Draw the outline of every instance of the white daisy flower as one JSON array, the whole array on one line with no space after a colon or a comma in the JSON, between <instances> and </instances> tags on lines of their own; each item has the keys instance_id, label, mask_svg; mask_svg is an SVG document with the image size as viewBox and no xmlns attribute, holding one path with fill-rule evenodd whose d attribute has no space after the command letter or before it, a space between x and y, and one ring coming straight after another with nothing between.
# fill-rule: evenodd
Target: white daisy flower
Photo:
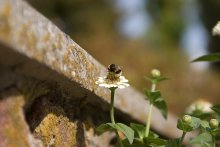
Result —
<instances>
[{"instance_id":1,"label":"white daisy flower","mask_svg":"<svg viewBox=\"0 0 220 147\"><path fill-rule=\"evenodd\" d=\"M212 33L215 37L215 35L219 35L220 37L220 21L218 21L218 22L214 27L212 31Z\"/></svg>"},{"instance_id":2,"label":"white daisy flower","mask_svg":"<svg viewBox=\"0 0 220 147\"><path fill-rule=\"evenodd\" d=\"M116 66L118 65L112 64L108 66L108 72L107 76L103 77L99 77L99 78L96 82L96 84L100 86L100 87L111 88L118 88L122 89L127 87L129 86L128 81L125 77L121 75L122 73L120 67Z\"/></svg>"}]
</instances>

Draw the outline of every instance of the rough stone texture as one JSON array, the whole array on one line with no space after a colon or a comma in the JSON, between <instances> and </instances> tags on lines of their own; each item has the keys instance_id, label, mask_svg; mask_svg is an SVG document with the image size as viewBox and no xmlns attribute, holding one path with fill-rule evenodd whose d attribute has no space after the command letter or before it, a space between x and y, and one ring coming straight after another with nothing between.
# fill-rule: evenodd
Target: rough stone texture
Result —
<instances>
[{"instance_id":1,"label":"rough stone texture","mask_svg":"<svg viewBox=\"0 0 220 147\"><path fill-rule=\"evenodd\" d=\"M99 146L105 147L108 143L113 134L104 134L98 137L94 134L94 127L103 122L109 121L108 114L108 104L110 100L109 91L103 88L98 87L95 83L98 77L106 74L106 69L90 55L53 24L24 1L20 0L0 0L0 72L1 76L0 85L0 91L3 91L9 87L15 87L19 89L24 96L24 112L28 123L34 136L42 140L45 145L57 144L57 146L65 146L69 143L72 146ZM115 106L117 108L116 117L118 121L122 121L127 123L132 120L141 122L145 122L148 104L143 98L144 96L132 88L127 88L124 90L117 90ZM167 121L163 119L158 110L154 109L154 114L152 117L152 128L163 136L170 137L180 136L180 132L176 129L176 118L170 113ZM64 143L59 141L66 138ZM109 138L108 140L103 138Z\"/></svg>"},{"instance_id":2,"label":"rough stone texture","mask_svg":"<svg viewBox=\"0 0 220 147\"><path fill-rule=\"evenodd\" d=\"M24 117L22 108L24 104L23 97L18 91L13 88L6 91L0 94L0 118L1 116L0 123L0 147L19 147L17 146L24 147L28 147L30 146L35 147L39 147L43 146L41 142L40 141L33 138Z\"/></svg>"}]
</instances>

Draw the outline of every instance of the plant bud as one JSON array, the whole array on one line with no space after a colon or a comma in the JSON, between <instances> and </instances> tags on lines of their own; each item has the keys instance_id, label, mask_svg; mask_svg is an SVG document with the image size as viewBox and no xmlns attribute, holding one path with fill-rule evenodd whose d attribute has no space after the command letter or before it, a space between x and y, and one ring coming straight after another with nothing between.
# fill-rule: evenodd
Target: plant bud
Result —
<instances>
[{"instance_id":1,"label":"plant bud","mask_svg":"<svg viewBox=\"0 0 220 147\"><path fill-rule=\"evenodd\" d=\"M182 119L185 123L189 123L188 124L192 122L192 117L188 115L184 115L182 118Z\"/></svg>"},{"instance_id":2,"label":"plant bud","mask_svg":"<svg viewBox=\"0 0 220 147\"><path fill-rule=\"evenodd\" d=\"M218 120L214 119L211 119L209 123L211 128L215 129L216 128L220 125L219 124Z\"/></svg>"},{"instance_id":3,"label":"plant bud","mask_svg":"<svg viewBox=\"0 0 220 147\"><path fill-rule=\"evenodd\" d=\"M160 77L160 71L156 69L153 69L151 72L152 77L154 77L155 78Z\"/></svg>"}]
</instances>

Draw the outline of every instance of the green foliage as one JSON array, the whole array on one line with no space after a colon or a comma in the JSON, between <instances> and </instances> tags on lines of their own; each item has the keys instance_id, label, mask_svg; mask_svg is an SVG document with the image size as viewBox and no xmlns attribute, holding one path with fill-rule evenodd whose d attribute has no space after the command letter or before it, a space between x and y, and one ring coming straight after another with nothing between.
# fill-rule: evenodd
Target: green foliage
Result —
<instances>
[{"instance_id":1,"label":"green foliage","mask_svg":"<svg viewBox=\"0 0 220 147\"><path fill-rule=\"evenodd\" d=\"M213 113L211 112L204 112L200 110L194 110L194 111L190 113L190 115L198 118L207 120L208 119L212 117Z\"/></svg>"},{"instance_id":2,"label":"green foliage","mask_svg":"<svg viewBox=\"0 0 220 147\"><path fill-rule=\"evenodd\" d=\"M204 128L206 131L206 128L210 128L209 123L207 121L203 120L201 120L200 124L202 128Z\"/></svg>"},{"instance_id":3,"label":"green foliage","mask_svg":"<svg viewBox=\"0 0 220 147\"><path fill-rule=\"evenodd\" d=\"M111 123L105 123L107 124L102 124L96 128L96 130L98 134L101 134L107 131L113 131L114 129L112 126L114 125Z\"/></svg>"},{"instance_id":4,"label":"green foliage","mask_svg":"<svg viewBox=\"0 0 220 147\"><path fill-rule=\"evenodd\" d=\"M148 137L145 137L145 126L140 124L131 123L130 125L133 130L134 130L135 134L135 136L136 144L140 145L141 144L145 146L154 146L152 147L156 146L155 147L161 146L166 144L166 140L162 139L160 139L158 135L151 131L149 133Z\"/></svg>"},{"instance_id":5,"label":"green foliage","mask_svg":"<svg viewBox=\"0 0 220 147\"><path fill-rule=\"evenodd\" d=\"M167 141L163 139L151 137L149 136L150 137L145 137L144 140L144 144L157 147L159 146L166 145L166 143Z\"/></svg>"},{"instance_id":6,"label":"green foliage","mask_svg":"<svg viewBox=\"0 0 220 147\"><path fill-rule=\"evenodd\" d=\"M212 142L212 136L208 133L203 133L199 135L190 141L190 144L199 144L205 147L213 147Z\"/></svg>"},{"instance_id":7,"label":"green foliage","mask_svg":"<svg viewBox=\"0 0 220 147\"><path fill-rule=\"evenodd\" d=\"M107 131L111 131L115 130L120 131L125 135L128 140L130 144L132 144L134 137L134 132L131 128L124 124L120 123L112 124L114 123L105 123L107 124L102 124L97 128L96 129L97 132L99 133L103 133Z\"/></svg>"},{"instance_id":8,"label":"green foliage","mask_svg":"<svg viewBox=\"0 0 220 147\"><path fill-rule=\"evenodd\" d=\"M149 102L159 109L165 119L167 118L168 109L167 106L166 102L164 100L161 95L160 91L156 91L152 92L146 89L144 89L144 92L146 96L146 99L150 101Z\"/></svg>"},{"instance_id":9,"label":"green foliage","mask_svg":"<svg viewBox=\"0 0 220 147\"><path fill-rule=\"evenodd\" d=\"M182 120L183 119L178 119L177 128L183 131L184 132L188 132L192 131L196 129L200 126L201 122L202 121L198 118L194 117L192 117L192 119L191 123L187 123Z\"/></svg>"},{"instance_id":10,"label":"green foliage","mask_svg":"<svg viewBox=\"0 0 220 147\"><path fill-rule=\"evenodd\" d=\"M210 62L216 62L220 61L220 53L215 53L207 55L206 55L199 57L192 61L193 62L209 61Z\"/></svg>"},{"instance_id":11,"label":"green foliage","mask_svg":"<svg viewBox=\"0 0 220 147\"><path fill-rule=\"evenodd\" d=\"M129 143L128 139L124 139L123 141L122 139L122 143L124 147L145 147L144 143L141 141L137 139L134 139L132 144ZM119 142L116 146L116 147L120 147Z\"/></svg>"},{"instance_id":12,"label":"green foliage","mask_svg":"<svg viewBox=\"0 0 220 147\"><path fill-rule=\"evenodd\" d=\"M165 147L180 147L181 145L181 143L180 138L175 138L177 139L171 139L167 141L167 143Z\"/></svg>"},{"instance_id":13,"label":"green foliage","mask_svg":"<svg viewBox=\"0 0 220 147\"><path fill-rule=\"evenodd\" d=\"M145 77L145 79L153 84L156 84L162 81L169 80L169 78L163 77L159 76L161 77L154 77L150 76L152 77Z\"/></svg>"},{"instance_id":14,"label":"green foliage","mask_svg":"<svg viewBox=\"0 0 220 147\"><path fill-rule=\"evenodd\" d=\"M220 116L220 105L215 105L210 108Z\"/></svg>"},{"instance_id":15,"label":"green foliage","mask_svg":"<svg viewBox=\"0 0 220 147\"><path fill-rule=\"evenodd\" d=\"M210 132L211 135L214 136L220 135L220 129L218 128L214 129L211 129Z\"/></svg>"},{"instance_id":16,"label":"green foliage","mask_svg":"<svg viewBox=\"0 0 220 147\"><path fill-rule=\"evenodd\" d=\"M145 126L140 124L131 123L130 126L134 131L135 137L139 138L139 139L143 140L143 139L145 136Z\"/></svg>"}]
</instances>

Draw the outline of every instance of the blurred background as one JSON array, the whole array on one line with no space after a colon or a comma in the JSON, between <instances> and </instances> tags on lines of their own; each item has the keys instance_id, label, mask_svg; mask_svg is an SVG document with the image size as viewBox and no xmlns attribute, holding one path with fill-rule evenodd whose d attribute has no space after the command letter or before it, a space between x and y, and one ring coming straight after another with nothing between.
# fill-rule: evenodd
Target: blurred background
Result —
<instances>
[{"instance_id":1,"label":"blurred background","mask_svg":"<svg viewBox=\"0 0 220 147\"><path fill-rule=\"evenodd\" d=\"M28 0L30 4L55 23L58 27L69 35L76 42L100 62L106 66L113 63L123 66L123 73L129 80L132 86L142 92L144 87L146 88L150 87L149 83L143 78L150 73L151 69L156 68L161 70L161 74L171 79L169 81L163 82L158 86L168 104L169 109L176 114L182 114L186 108L194 101L198 99L205 99L215 104L220 102L220 64L196 63L189 62L199 56L212 52L219 52L220 44L220 37L213 37L211 33L213 27L220 19L220 0L139 0L46 0L42 1L38 0Z\"/></svg>"}]
</instances>

